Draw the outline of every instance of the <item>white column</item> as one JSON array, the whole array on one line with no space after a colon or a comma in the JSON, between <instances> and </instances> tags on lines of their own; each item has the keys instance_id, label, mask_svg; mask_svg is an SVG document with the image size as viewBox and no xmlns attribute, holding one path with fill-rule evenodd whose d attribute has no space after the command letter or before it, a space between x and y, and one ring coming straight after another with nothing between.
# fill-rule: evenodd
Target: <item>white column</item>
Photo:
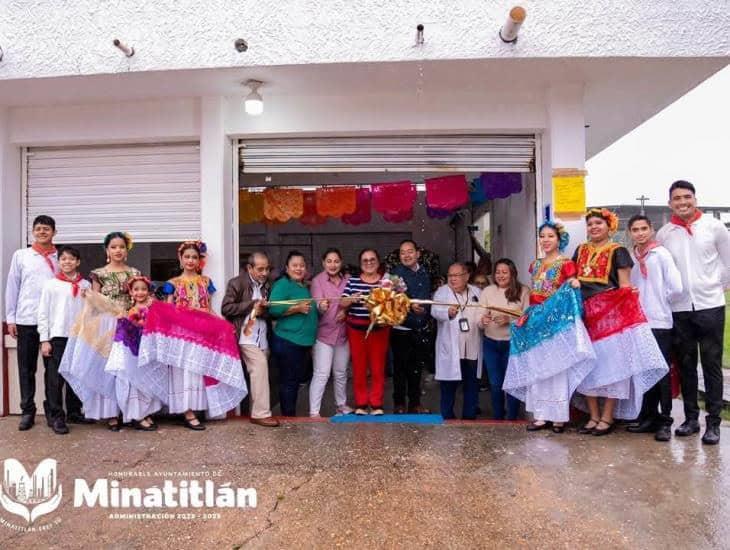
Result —
<instances>
[{"instance_id":1,"label":"white column","mask_svg":"<svg viewBox=\"0 0 730 550\"><path fill-rule=\"evenodd\" d=\"M584 107L584 84L578 83L550 87L547 93L547 103L548 125L543 152L543 205L550 205L551 216L564 218L555 212L552 182L552 172L554 168L584 170L586 150ZM570 244L566 253L571 255L576 246L585 240L585 225L583 219L575 216L571 219L563 219L571 237Z\"/></svg>"},{"instance_id":2,"label":"white column","mask_svg":"<svg viewBox=\"0 0 730 550\"><path fill-rule=\"evenodd\" d=\"M205 273L212 279L218 290L213 299L213 308L218 311L227 281L234 273L234 267L239 263L233 252L232 216L232 205L231 148L225 133L225 120L224 97L202 97L201 102L200 162L201 166L201 237L208 247L208 257Z\"/></svg>"},{"instance_id":3,"label":"white column","mask_svg":"<svg viewBox=\"0 0 730 550\"><path fill-rule=\"evenodd\" d=\"M5 321L5 311L4 298L7 275L12 254L17 249L21 247L22 243L21 177L20 149L10 143L10 117L8 109L0 107L0 313L1 318ZM4 394L10 389L3 386L4 374L1 367L7 366L0 363L0 417L10 412L4 409ZM15 345L8 335L8 343ZM5 347L4 340L0 347Z\"/></svg>"}]
</instances>

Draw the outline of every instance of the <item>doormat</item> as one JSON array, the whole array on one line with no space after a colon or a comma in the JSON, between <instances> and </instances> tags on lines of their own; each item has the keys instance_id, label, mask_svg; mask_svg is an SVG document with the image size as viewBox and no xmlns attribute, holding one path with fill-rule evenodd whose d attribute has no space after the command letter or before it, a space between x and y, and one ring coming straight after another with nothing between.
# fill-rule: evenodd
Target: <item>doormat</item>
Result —
<instances>
[{"instance_id":1,"label":"doormat","mask_svg":"<svg viewBox=\"0 0 730 550\"><path fill-rule=\"evenodd\" d=\"M439 425L444 423L442 416L438 414L386 414L377 416L348 414L349 415L335 416L330 419L330 422L347 424L358 423L380 423L403 424L422 424Z\"/></svg>"}]
</instances>

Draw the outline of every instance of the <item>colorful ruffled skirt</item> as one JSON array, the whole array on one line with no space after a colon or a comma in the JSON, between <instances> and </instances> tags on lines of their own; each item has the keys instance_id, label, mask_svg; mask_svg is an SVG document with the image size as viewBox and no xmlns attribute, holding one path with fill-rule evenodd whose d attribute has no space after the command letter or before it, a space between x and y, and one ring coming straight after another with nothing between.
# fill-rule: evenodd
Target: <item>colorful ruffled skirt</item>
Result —
<instances>
[{"instance_id":1,"label":"colorful ruffled skirt","mask_svg":"<svg viewBox=\"0 0 730 550\"><path fill-rule=\"evenodd\" d=\"M101 294L91 291L87 291L83 310L79 315L71 329L67 345L58 371L70 385L83 404L84 413L87 418L100 420L116 417L120 411L117 403L115 375L105 370L112 345L117 323L117 316L123 313L121 309Z\"/></svg>"},{"instance_id":2,"label":"colorful ruffled skirt","mask_svg":"<svg viewBox=\"0 0 730 550\"><path fill-rule=\"evenodd\" d=\"M639 302L638 294L632 288L618 288L602 292L586 300L584 304L586 326L596 354L595 366L576 389L581 395L618 399L613 416L623 419L634 419L639 416L644 393L652 387L668 372L668 368L654 337ZM574 405L587 411L585 400L577 395Z\"/></svg>"},{"instance_id":3,"label":"colorful ruffled skirt","mask_svg":"<svg viewBox=\"0 0 730 550\"><path fill-rule=\"evenodd\" d=\"M503 386L504 391L525 402L526 410L532 413L536 420L565 422L569 420L571 398L582 381L594 368L596 356L587 331L582 320L582 301L579 291L564 284L542 304L531 306L520 321L512 325L509 362Z\"/></svg>"},{"instance_id":4,"label":"colorful ruffled skirt","mask_svg":"<svg viewBox=\"0 0 730 550\"><path fill-rule=\"evenodd\" d=\"M237 407L248 393L234 331L230 323L207 312L180 308L171 304L156 302L150 307L143 330L139 350L139 364L140 382L144 388L168 407L170 413L180 413L190 410L205 410L209 418L218 417Z\"/></svg>"},{"instance_id":5,"label":"colorful ruffled skirt","mask_svg":"<svg viewBox=\"0 0 730 550\"><path fill-rule=\"evenodd\" d=\"M136 325L126 318L122 318L117 321L116 331L105 371L115 376L115 392L118 405L121 410L124 423L133 420L141 420L158 411L162 406L161 401L152 395L145 387L144 378L139 367L138 351L142 335L142 328Z\"/></svg>"}]
</instances>

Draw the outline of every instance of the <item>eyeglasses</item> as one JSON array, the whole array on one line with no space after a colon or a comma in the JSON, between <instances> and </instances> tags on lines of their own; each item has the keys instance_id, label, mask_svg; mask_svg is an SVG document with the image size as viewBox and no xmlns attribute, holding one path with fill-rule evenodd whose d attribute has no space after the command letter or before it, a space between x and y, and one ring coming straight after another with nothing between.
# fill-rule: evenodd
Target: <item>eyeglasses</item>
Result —
<instances>
[{"instance_id":1,"label":"eyeglasses","mask_svg":"<svg viewBox=\"0 0 730 550\"><path fill-rule=\"evenodd\" d=\"M462 272L458 273L450 273L446 276L449 278L451 278L460 277L469 274L466 272Z\"/></svg>"}]
</instances>

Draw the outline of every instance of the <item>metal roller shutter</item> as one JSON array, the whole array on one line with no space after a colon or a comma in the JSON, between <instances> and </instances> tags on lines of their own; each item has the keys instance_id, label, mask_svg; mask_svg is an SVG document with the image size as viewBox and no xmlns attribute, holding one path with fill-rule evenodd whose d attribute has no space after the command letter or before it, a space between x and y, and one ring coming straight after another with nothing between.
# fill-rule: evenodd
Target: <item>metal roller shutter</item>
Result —
<instances>
[{"instance_id":1,"label":"metal roller shutter","mask_svg":"<svg viewBox=\"0 0 730 550\"><path fill-rule=\"evenodd\" d=\"M52 148L28 148L27 153L26 211L29 238L33 219L40 214L50 215L56 220L58 233L56 240L62 243L97 243L110 231L117 230L129 232L137 242L155 242L176 241L199 237L201 228L200 197L200 157L198 143L179 144L130 145Z\"/></svg>"},{"instance_id":2,"label":"metal roller shutter","mask_svg":"<svg viewBox=\"0 0 730 550\"><path fill-rule=\"evenodd\" d=\"M247 139L240 142L240 159L245 173L369 172L450 172L461 171L534 172L535 135L433 135L428 136L409 136Z\"/></svg>"}]
</instances>

